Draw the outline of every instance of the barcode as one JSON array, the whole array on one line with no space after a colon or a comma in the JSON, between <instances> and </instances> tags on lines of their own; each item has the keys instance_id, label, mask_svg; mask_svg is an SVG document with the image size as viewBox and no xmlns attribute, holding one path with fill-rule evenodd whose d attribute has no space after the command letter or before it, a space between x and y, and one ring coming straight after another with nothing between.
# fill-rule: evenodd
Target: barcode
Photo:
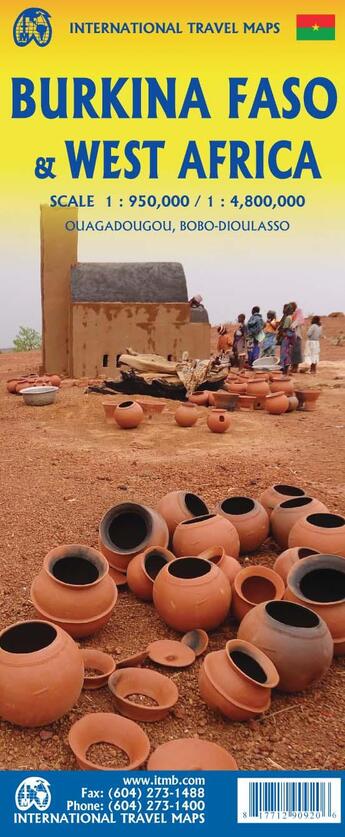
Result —
<instances>
[{"instance_id":1,"label":"barcode","mask_svg":"<svg viewBox=\"0 0 345 837\"><path fill-rule=\"evenodd\" d=\"M341 778L336 778L315 780L307 778L277 780L273 779L265 779L255 780L240 778L237 783L237 819L238 823L263 822L286 822L341 823Z\"/></svg>"}]
</instances>

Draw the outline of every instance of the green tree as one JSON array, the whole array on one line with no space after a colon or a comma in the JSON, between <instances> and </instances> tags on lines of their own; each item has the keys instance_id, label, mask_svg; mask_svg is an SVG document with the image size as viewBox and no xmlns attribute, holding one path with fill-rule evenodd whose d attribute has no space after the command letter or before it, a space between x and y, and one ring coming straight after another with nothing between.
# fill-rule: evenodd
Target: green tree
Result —
<instances>
[{"instance_id":1,"label":"green tree","mask_svg":"<svg viewBox=\"0 0 345 837\"><path fill-rule=\"evenodd\" d=\"M41 348L41 335L34 329L27 327L21 326L17 335L13 341L14 349L16 352L20 352L33 350Z\"/></svg>"}]
</instances>

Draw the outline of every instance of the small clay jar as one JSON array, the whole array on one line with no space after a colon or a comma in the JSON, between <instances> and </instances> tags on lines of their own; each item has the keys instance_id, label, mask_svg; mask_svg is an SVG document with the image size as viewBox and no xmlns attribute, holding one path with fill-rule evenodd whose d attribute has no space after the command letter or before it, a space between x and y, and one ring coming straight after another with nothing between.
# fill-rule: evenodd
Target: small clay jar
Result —
<instances>
[{"instance_id":1,"label":"small clay jar","mask_svg":"<svg viewBox=\"0 0 345 837\"><path fill-rule=\"evenodd\" d=\"M209 513L209 509L203 499L197 495L190 492L180 491L172 491L165 495L157 504L157 510L165 520L169 530L170 537L172 537L178 524L184 520L190 519Z\"/></svg>"},{"instance_id":2,"label":"small clay jar","mask_svg":"<svg viewBox=\"0 0 345 837\"><path fill-rule=\"evenodd\" d=\"M285 599L301 604L312 609L326 622L334 641L334 652L336 656L345 654L345 563L344 558L338 555L324 554L318 554L301 560L292 567L288 575Z\"/></svg>"},{"instance_id":3,"label":"small clay jar","mask_svg":"<svg viewBox=\"0 0 345 837\"><path fill-rule=\"evenodd\" d=\"M286 586L288 574L293 565L303 558L318 554L318 551L309 548L299 547L295 547L293 548L289 548L280 554L276 560L273 566L274 571L280 575Z\"/></svg>"},{"instance_id":4,"label":"small clay jar","mask_svg":"<svg viewBox=\"0 0 345 837\"><path fill-rule=\"evenodd\" d=\"M222 747L217 744L203 739L195 738L182 738L167 741L159 746L151 755L148 761L147 769L154 771L170 770L193 771L216 770L237 770L238 768L236 761L230 753Z\"/></svg>"},{"instance_id":5,"label":"small clay jar","mask_svg":"<svg viewBox=\"0 0 345 837\"><path fill-rule=\"evenodd\" d=\"M228 614L231 601L231 589L229 581L221 570L214 564L204 559L192 556L176 559L168 563L160 572L154 582L153 591L153 601L160 616L168 625L178 631L183 632L198 628L202 628L207 631L215 628L223 622Z\"/></svg>"},{"instance_id":6,"label":"small clay jar","mask_svg":"<svg viewBox=\"0 0 345 837\"><path fill-rule=\"evenodd\" d=\"M307 515L319 512L328 512L327 508L320 500L307 496L303 496L290 499L276 505L273 511L270 519L272 536L278 545L283 549L288 549L289 536L292 529L296 522Z\"/></svg>"},{"instance_id":7,"label":"small clay jar","mask_svg":"<svg viewBox=\"0 0 345 837\"><path fill-rule=\"evenodd\" d=\"M61 379L59 375L55 374L49 376L50 384L53 386L57 386L59 389L61 386Z\"/></svg>"},{"instance_id":8,"label":"small clay jar","mask_svg":"<svg viewBox=\"0 0 345 837\"><path fill-rule=\"evenodd\" d=\"M236 620L240 622L246 614L257 604L271 600L279 600L283 599L285 591L285 586L280 576L273 570L265 566L259 565L254 565L242 569L235 578L232 590L233 595L232 600L232 614Z\"/></svg>"},{"instance_id":9,"label":"small clay jar","mask_svg":"<svg viewBox=\"0 0 345 837\"><path fill-rule=\"evenodd\" d=\"M36 620L15 623L0 633L0 715L2 719L23 727L36 727L52 723L71 710L77 701L82 689L84 678L84 666L81 651L71 637L55 624Z\"/></svg>"},{"instance_id":10,"label":"small clay jar","mask_svg":"<svg viewBox=\"0 0 345 837\"><path fill-rule=\"evenodd\" d=\"M274 415L280 415L288 412L289 408L289 400L286 394L282 391L278 391L267 396L265 400L265 408L268 413Z\"/></svg>"},{"instance_id":11,"label":"small clay jar","mask_svg":"<svg viewBox=\"0 0 345 837\"><path fill-rule=\"evenodd\" d=\"M256 396L252 396L245 394L247 395L239 395L239 397L238 404L240 409L249 410L254 410L254 405L256 400Z\"/></svg>"},{"instance_id":12,"label":"small clay jar","mask_svg":"<svg viewBox=\"0 0 345 837\"><path fill-rule=\"evenodd\" d=\"M199 415L198 409L195 404L186 402L180 404L175 413L175 420L177 424L181 427L191 427L195 425L198 419Z\"/></svg>"},{"instance_id":13,"label":"small clay jar","mask_svg":"<svg viewBox=\"0 0 345 837\"><path fill-rule=\"evenodd\" d=\"M311 389L305 390L300 390L301 399L303 400L304 410L307 411L314 411L316 408L316 402L321 394L321 390Z\"/></svg>"},{"instance_id":14,"label":"small clay jar","mask_svg":"<svg viewBox=\"0 0 345 837\"><path fill-rule=\"evenodd\" d=\"M216 510L219 514L225 517L236 529L238 533L240 541L240 553L252 552L257 549L267 539L269 532L269 519L266 511L262 505L257 501L247 497L237 496L226 498L219 503Z\"/></svg>"},{"instance_id":15,"label":"small clay jar","mask_svg":"<svg viewBox=\"0 0 345 837\"><path fill-rule=\"evenodd\" d=\"M173 554L163 547L150 547L142 553L134 557L130 562L127 569L127 582L129 587L136 596L145 601L152 601L154 581L160 571L167 563L175 558Z\"/></svg>"},{"instance_id":16,"label":"small clay jar","mask_svg":"<svg viewBox=\"0 0 345 837\"><path fill-rule=\"evenodd\" d=\"M204 392L196 392L189 395L188 398L189 402L201 406L208 406L209 402L209 396L207 391L202 391Z\"/></svg>"},{"instance_id":17,"label":"small clay jar","mask_svg":"<svg viewBox=\"0 0 345 837\"><path fill-rule=\"evenodd\" d=\"M141 423L144 417L144 412L141 406L136 402L128 400L129 401L123 401L116 405L114 412L114 419L121 429L134 429Z\"/></svg>"},{"instance_id":18,"label":"small clay jar","mask_svg":"<svg viewBox=\"0 0 345 837\"><path fill-rule=\"evenodd\" d=\"M109 766L104 766L88 758L88 752L93 744L108 743L123 751L128 757L128 764L120 767L114 766L111 770L136 770L147 760L150 750L150 742L148 737L138 724L122 716L112 713L102 713L94 712L85 715L79 720L74 723L69 732L68 739L70 747L81 770L109 770Z\"/></svg>"},{"instance_id":19,"label":"small clay jar","mask_svg":"<svg viewBox=\"0 0 345 837\"><path fill-rule=\"evenodd\" d=\"M252 395L257 398L261 398L265 397L270 394L270 388L267 380L263 380L260 378L252 378L248 380L247 391L247 395Z\"/></svg>"},{"instance_id":20,"label":"small clay jar","mask_svg":"<svg viewBox=\"0 0 345 837\"><path fill-rule=\"evenodd\" d=\"M218 433L223 433L227 431L230 426L231 422L231 418L228 412L224 410L216 408L212 408L209 413L207 417L207 425L211 432Z\"/></svg>"},{"instance_id":21,"label":"small clay jar","mask_svg":"<svg viewBox=\"0 0 345 837\"><path fill-rule=\"evenodd\" d=\"M104 412L106 422L110 424L114 424L115 420L115 416L114 415L116 404L115 402L105 401L106 402L102 402L102 405Z\"/></svg>"},{"instance_id":22,"label":"small clay jar","mask_svg":"<svg viewBox=\"0 0 345 837\"><path fill-rule=\"evenodd\" d=\"M306 495L305 491L299 487L287 484L275 484L264 491L259 498L259 500L266 510L270 518L271 514L276 505L286 500L296 497L301 497Z\"/></svg>"},{"instance_id":23,"label":"small clay jar","mask_svg":"<svg viewBox=\"0 0 345 837\"><path fill-rule=\"evenodd\" d=\"M333 554L345 557L345 518L341 515L320 512L311 514L306 517L299 518L291 530L289 537L289 547L304 546L313 548L324 554Z\"/></svg>"},{"instance_id":24,"label":"small clay jar","mask_svg":"<svg viewBox=\"0 0 345 837\"><path fill-rule=\"evenodd\" d=\"M238 633L238 638L249 641L262 650L273 662L279 674L279 690L287 692L303 691L321 678L330 667L333 655L333 641L326 623L313 610L288 601L272 601L255 606L242 620Z\"/></svg>"},{"instance_id":25,"label":"small clay jar","mask_svg":"<svg viewBox=\"0 0 345 837\"><path fill-rule=\"evenodd\" d=\"M113 568L121 572L126 572L129 563L134 556L145 551L150 546L168 548L169 532L164 519L159 513L149 507L134 503L123 503L110 508L102 518L99 528L99 537L101 550Z\"/></svg>"},{"instance_id":26,"label":"small clay jar","mask_svg":"<svg viewBox=\"0 0 345 837\"><path fill-rule=\"evenodd\" d=\"M235 380L231 380L225 384L226 388L229 392L231 392L236 393L240 395L245 395L247 391L247 383L248 382L237 379Z\"/></svg>"},{"instance_id":27,"label":"small clay jar","mask_svg":"<svg viewBox=\"0 0 345 837\"><path fill-rule=\"evenodd\" d=\"M299 405L299 403L298 399L295 395L291 395L289 396L288 397L289 406L288 408L288 412L292 412L297 410Z\"/></svg>"},{"instance_id":28,"label":"small clay jar","mask_svg":"<svg viewBox=\"0 0 345 837\"><path fill-rule=\"evenodd\" d=\"M157 672L147 668L134 668L117 669L109 678L108 685L113 695L116 709L123 715L133 720L138 721L152 722L161 720L166 717L178 700L179 694L178 689L173 680ZM144 696L152 700L155 705L148 705L130 700L132 695Z\"/></svg>"},{"instance_id":29,"label":"small clay jar","mask_svg":"<svg viewBox=\"0 0 345 837\"><path fill-rule=\"evenodd\" d=\"M288 396L293 395L294 391L294 387L293 380L289 377L282 377L277 380L272 381L270 388L272 393L284 392Z\"/></svg>"},{"instance_id":30,"label":"small clay jar","mask_svg":"<svg viewBox=\"0 0 345 837\"><path fill-rule=\"evenodd\" d=\"M117 600L117 589L109 575L109 564L102 554L95 549L78 544L62 545L52 550L45 556L42 569L32 582L30 597L36 611L42 619L54 622L74 637L89 636L101 628L109 621Z\"/></svg>"},{"instance_id":31,"label":"small clay jar","mask_svg":"<svg viewBox=\"0 0 345 837\"><path fill-rule=\"evenodd\" d=\"M199 557L210 561L218 566L222 570L229 580L230 584L232 584L236 576L241 569L242 568L240 562L232 556L226 554L224 548L220 546L214 546L207 549L200 553Z\"/></svg>"},{"instance_id":32,"label":"small clay jar","mask_svg":"<svg viewBox=\"0 0 345 837\"><path fill-rule=\"evenodd\" d=\"M215 514L210 514L183 521L177 526L173 537L173 551L176 556L180 557L188 555L198 555L207 548L212 547L216 544L222 546L227 554L232 556L238 559L240 546L239 537L237 531L233 525L221 515Z\"/></svg>"},{"instance_id":33,"label":"small clay jar","mask_svg":"<svg viewBox=\"0 0 345 837\"><path fill-rule=\"evenodd\" d=\"M247 720L265 712L269 708L271 701L271 689L277 686L279 681L279 675L272 661L259 649L250 643L239 638L228 642L223 650L209 653L204 659L199 676L199 688L202 698L209 707L218 711L225 716L235 721Z\"/></svg>"}]
</instances>

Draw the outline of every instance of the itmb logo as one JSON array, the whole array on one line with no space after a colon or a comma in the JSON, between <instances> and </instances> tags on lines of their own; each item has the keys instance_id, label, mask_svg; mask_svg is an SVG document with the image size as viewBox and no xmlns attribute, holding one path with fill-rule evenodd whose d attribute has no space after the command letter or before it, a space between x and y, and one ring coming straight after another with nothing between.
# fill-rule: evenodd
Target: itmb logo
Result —
<instances>
[{"instance_id":1,"label":"itmb logo","mask_svg":"<svg viewBox=\"0 0 345 837\"><path fill-rule=\"evenodd\" d=\"M50 14L46 11L40 8L35 7L26 9L18 16L14 24L13 31L13 37L17 46L22 47L26 46L33 41L40 47L45 47L50 43L52 36L52 27L50 21Z\"/></svg>"},{"instance_id":2,"label":"itmb logo","mask_svg":"<svg viewBox=\"0 0 345 837\"><path fill-rule=\"evenodd\" d=\"M15 794L15 803L18 810L24 812L28 811L31 807L35 807L40 812L45 811L48 809L51 803L51 797L50 786L47 780L40 777L31 776L24 779L17 788Z\"/></svg>"}]
</instances>

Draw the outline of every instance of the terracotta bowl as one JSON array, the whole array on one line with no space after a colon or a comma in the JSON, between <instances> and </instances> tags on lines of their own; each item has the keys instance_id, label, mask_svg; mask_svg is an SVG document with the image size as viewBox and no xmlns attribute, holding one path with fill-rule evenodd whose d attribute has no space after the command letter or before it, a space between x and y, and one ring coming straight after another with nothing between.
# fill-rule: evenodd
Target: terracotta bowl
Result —
<instances>
[{"instance_id":1,"label":"terracotta bowl","mask_svg":"<svg viewBox=\"0 0 345 837\"><path fill-rule=\"evenodd\" d=\"M279 600L283 599L285 591L285 585L281 577L275 571L268 567L261 565L253 565L242 569L237 575L234 581L233 588L232 613L235 619L240 622L246 613L247 613L256 605L269 600Z\"/></svg>"},{"instance_id":2,"label":"terracotta bowl","mask_svg":"<svg viewBox=\"0 0 345 837\"><path fill-rule=\"evenodd\" d=\"M94 648L82 648L81 651L85 669L93 669L98 673L94 675L84 675L84 689L97 689L107 684L108 678L112 674L116 667L115 661L111 655Z\"/></svg>"},{"instance_id":3,"label":"terracotta bowl","mask_svg":"<svg viewBox=\"0 0 345 837\"><path fill-rule=\"evenodd\" d=\"M139 666L143 661L147 659L148 655L147 649L140 651L135 653L127 657L116 663L116 668L118 669Z\"/></svg>"},{"instance_id":4,"label":"terracotta bowl","mask_svg":"<svg viewBox=\"0 0 345 837\"><path fill-rule=\"evenodd\" d=\"M192 664L195 660L196 655L193 649L188 645L178 641L172 640L158 640L149 644L147 651L148 653L148 657L154 662L160 665L175 668L179 668L186 667Z\"/></svg>"},{"instance_id":5,"label":"terracotta bowl","mask_svg":"<svg viewBox=\"0 0 345 837\"><path fill-rule=\"evenodd\" d=\"M169 678L155 671L148 669L129 668L116 671L109 677L108 684L114 698L116 708L124 715L134 720L145 721L157 721L165 718L178 700L179 694L176 684ZM143 695L155 701L157 705L147 705L135 703L127 698L131 695Z\"/></svg>"},{"instance_id":6,"label":"terracotta bowl","mask_svg":"<svg viewBox=\"0 0 345 837\"><path fill-rule=\"evenodd\" d=\"M208 646L209 641L208 634L202 629L195 629L186 633L181 639L181 643L183 643L193 650L196 657L197 657L204 653Z\"/></svg>"},{"instance_id":7,"label":"terracotta bowl","mask_svg":"<svg viewBox=\"0 0 345 837\"><path fill-rule=\"evenodd\" d=\"M190 770L196 771L205 770L237 770L238 768L236 761L230 753L222 747L215 743L200 739L192 738L182 738L166 742L159 746L151 755L148 762L147 769L156 771L163 770L181 770L185 771Z\"/></svg>"},{"instance_id":8,"label":"terracotta bowl","mask_svg":"<svg viewBox=\"0 0 345 837\"><path fill-rule=\"evenodd\" d=\"M72 726L69 732L68 741L80 768L86 770L109 770L109 768L93 762L87 758L87 751L94 744L103 742L111 744L121 749L128 755L129 763L126 768L111 768L114 770L137 769L147 760L150 750L150 742L145 732L134 722L113 713L92 713L85 715Z\"/></svg>"},{"instance_id":9,"label":"terracotta bowl","mask_svg":"<svg viewBox=\"0 0 345 837\"><path fill-rule=\"evenodd\" d=\"M137 399L134 400L138 403L142 409L145 415L151 416L157 414L161 414L165 408L165 402L161 401L157 399L152 401Z\"/></svg>"}]
</instances>

